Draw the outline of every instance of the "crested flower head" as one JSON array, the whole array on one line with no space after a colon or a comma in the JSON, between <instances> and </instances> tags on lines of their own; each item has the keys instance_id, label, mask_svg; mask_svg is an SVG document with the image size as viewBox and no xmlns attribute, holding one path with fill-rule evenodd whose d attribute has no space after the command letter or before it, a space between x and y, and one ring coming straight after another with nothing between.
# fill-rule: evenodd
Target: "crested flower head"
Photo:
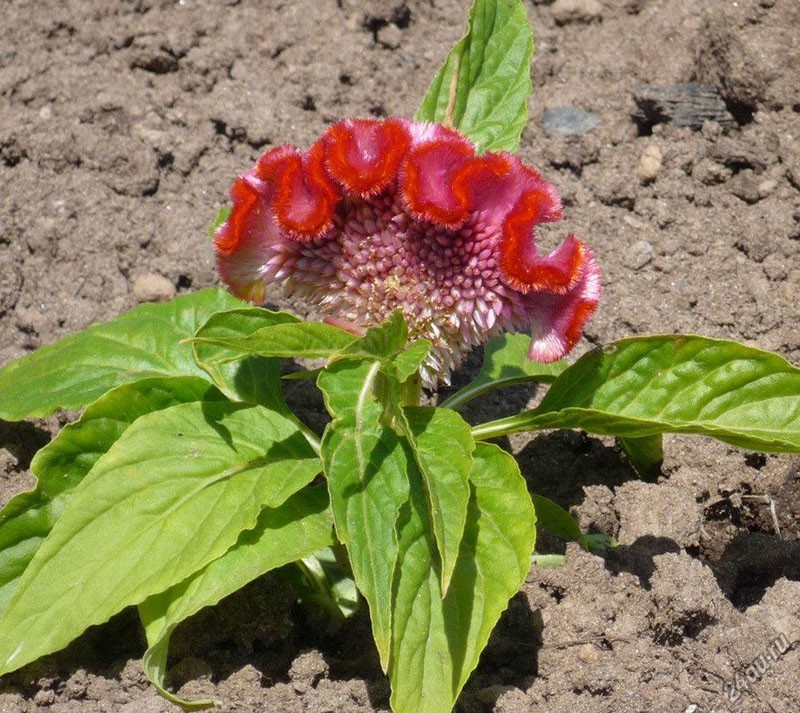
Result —
<instances>
[{"instance_id":1,"label":"crested flower head","mask_svg":"<svg viewBox=\"0 0 800 713\"><path fill-rule=\"evenodd\" d=\"M550 255L538 254L534 226L561 218L561 202L553 186L512 154L488 152L478 155L473 144L457 131L437 125L393 118L344 120L332 126L306 153L285 145L264 153L252 169L238 178L231 189L232 211L215 236L218 272L234 294L260 304L273 292L297 296L321 315L359 329L378 324L399 308L408 324L411 336L428 338L434 345L421 373L429 387L445 381L471 348L501 331L531 330L530 359L547 362L561 358L574 346L600 298L599 271L590 249L570 234Z\"/></svg>"}]
</instances>

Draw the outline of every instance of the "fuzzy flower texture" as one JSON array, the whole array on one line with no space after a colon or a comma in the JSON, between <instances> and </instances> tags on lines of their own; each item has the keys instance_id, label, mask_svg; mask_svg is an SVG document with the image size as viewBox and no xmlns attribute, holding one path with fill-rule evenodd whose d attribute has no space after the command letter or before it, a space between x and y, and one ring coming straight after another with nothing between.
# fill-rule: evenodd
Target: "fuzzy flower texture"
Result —
<instances>
[{"instance_id":1,"label":"fuzzy flower texture","mask_svg":"<svg viewBox=\"0 0 800 713\"><path fill-rule=\"evenodd\" d=\"M537 224L561 219L561 202L553 186L512 154L489 152L478 155L473 144L457 130L401 118L344 120L332 126L306 153L288 145L269 150L231 188L232 212L215 236L218 271L235 295L259 304L276 293L296 296L334 324L349 325L355 331L381 323L399 308L408 323L411 337L429 339L434 345L421 373L427 387L445 383L470 349L502 331L531 330L530 359L545 362L557 360L571 350L596 307L601 292L599 270L590 249L571 234L549 255L539 255L533 230Z\"/></svg>"}]
</instances>

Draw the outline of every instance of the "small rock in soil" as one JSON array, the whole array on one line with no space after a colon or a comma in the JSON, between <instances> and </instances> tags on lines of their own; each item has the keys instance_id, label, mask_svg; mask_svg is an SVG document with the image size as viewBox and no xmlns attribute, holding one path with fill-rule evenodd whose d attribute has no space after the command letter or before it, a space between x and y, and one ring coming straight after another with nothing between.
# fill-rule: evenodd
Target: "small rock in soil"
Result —
<instances>
[{"instance_id":1,"label":"small rock in soil","mask_svg":"<svg viewBox=\"0 0 800 713\"><path fill-rule=\"evenodd\" d=\"M399 48L402 42L402 31L395 23L391 23L381 28L377 31L377 40L380 45L388 49L395 49Z\"/></svg>"},{"instance_id":2,"label":"small rock in soil","mask_svg":"<svg viewBox=\"0 0 800 713\"><path fill-rule=\"evenodd\" d=\"M552 6L552 11L553 17L557 24L562 25L573 23L588 23L602 19L603 7L598 0L556 0Z\"/></svg>"},{"instance_id":3,"label":"small rock in soil","mask_svg":"<svg viewBox=\"0 0 800 713\"><path fill-rule=\"evenodd\" d=\"M594 114L575 107L558 107L544 110L542 118L543 127L546 133L567 136L581 136L597 128L601 122L601 118Z\"/></svg>"},{"instance_id":4,"label":"small rock in soil","mask_svg":"<svg viewBox=\"0 0 800 713\"><path fill-rule=\"evenodd\" d=\"M715 87L696 83L682 83L662 86L646 84L636 86L633 91L633 96L636 106L631 116L644 133L657 124L670 123L678 127L686 127L699 131L705 122L713 121L726 128L734 125L734 121Z\"/></svg>"},{"instance_id":5,"label":"small rock in soil","mask_svg":"<svg viewBox=\"0 0 800 713\"><path fill-rule=\"evenodd\" d=\"M662 166L663 156L661 151L656 145L652 144L645 148L640 157L636 171L637 176L642 183L645 184L652 182L657 178Z\"/></svg>"},{"instance_id":6,"label":"small rock in soil","mask_svg":"<svg viewBox=\"0 0 800 713\"><path fill-rule=\"evenodd\" d=\"M750 204L756 203L761 197L759 190L760 182L751 169L746 169L733 176L730 182L730 189L733 194L742 200Z\"/></svg>"},{"instance_id":7,"label":"small rock in soil","mask_svg":"<svg viewBox=\"0 0 800 713\"><path fill-rule=\"evenodd\" d=\"M139 303L148 302L164 302L172 299L175 295L175 286L166 278L161 275L152 273L140 276L134 280L132 289L134 296Z\"/></svg>"},{"instance_id":8,"label":"small rock in soil","mask_svg":"<svg viewBox=\"0 0 800 713\"><path fill-rule=\"evenodd\" d=\"M633 244L629 250L625 253L624 260L625 266L632 270L638 270L642 268L652 261L654 253L653 247L647 240L639 240Z\"/></svg>"}]
</instances>

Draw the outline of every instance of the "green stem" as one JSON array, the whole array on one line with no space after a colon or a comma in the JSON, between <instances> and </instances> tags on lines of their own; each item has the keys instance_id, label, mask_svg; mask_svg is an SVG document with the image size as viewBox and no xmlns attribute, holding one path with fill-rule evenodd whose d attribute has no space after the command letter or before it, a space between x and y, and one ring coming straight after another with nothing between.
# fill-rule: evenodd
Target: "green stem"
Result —
<instances>
[{"instance_id":1,"label":"green stem","mask_svg":"<svg viewBox=\"0 0 800 713\"><path fill-rule=\"evenodd\" d=\"M541 379L525 377L516 377L512 378L499 379L475 385L469 384L437 405L440 407L452 409L456 410L469 401L492 391L502 388L522 383L533 382L541 383Z\"/></svg>"},{"instance_id":2,"label":"green stem","mask_svg":"<svg viewBox=\"0 0 800 713\"><path fill-rule=\"evenodd\" d=\"M529 412L480 424L472 428L472 436L477 441L500 437L516 433L536 430L549 427L546 422L537 422L532 419ZM523 421L520 417L525 417Z\"/></svg>"}]
</instances>

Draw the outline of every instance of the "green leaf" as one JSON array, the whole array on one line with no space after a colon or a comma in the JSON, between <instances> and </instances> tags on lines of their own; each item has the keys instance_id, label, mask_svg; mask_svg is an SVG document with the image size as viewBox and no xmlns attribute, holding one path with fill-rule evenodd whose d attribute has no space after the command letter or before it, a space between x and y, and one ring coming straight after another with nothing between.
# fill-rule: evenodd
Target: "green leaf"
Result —
<instances>
[{"instance_id":1,"label":"green leaf","mask_svg":"<svg viewBox=\"0 0 800 713\"><path fill-rule=\"evenodd\" d=\"M41 656L62 648L89 626L103 622L124 607L135 604L184 580L230 549L244 530L253 528L263 507L276 507L311 480L319 470L319 462L293 421L264 408L221 402L182 403L138 418L98 461L73 493L65 510L24 573L15 594L0 620L0 674L14 670Z\"/></svg>"},{"instance_id":2,"label":"green leaf","mask_svg":"<svg viewBox=\"0 0 800 713\"><path fill-rule=\"evenodd\" d=\"M290 412L284 400L280 387L281 363L279 359L244 355L237 351L221 347L217 344L194 341L193 348L195 359L200 367L205 370L220 390L233 400L257 404L285 414ZM291 314L253 307L225 311L214 314L199 329L196 336L205 339L226 339L247 336L260 329L281 324L297 324L300 320Z\"/></svg>"},{"instance_id":3,"label":"green leaf","mask_svg":"<svg viewBox=\"0 0 800 713\"><path fill-rule=\"evenodd\" d=\"M583 537L583 532L574 517L567 511L553 501L543 496L533 494L531 496L536 514L537 525L544 528L563 540L581 542Z\"/></svg>"},{"instance_id":4,"label":"green leaf","mask_svg":"<svg viewBox=\"0 0 800 713\"><path fill-rule=\"evenodd\" d=\"M228 218L232 210L232 206L228 205L223 205L218 211L213 222L209 227L209 235L213 238L217 230Z\"/></svg>"},{"instance_id":5,"label":"green leaf","mask_svg":"<svg viewBox=\"0 0 800 713\"><path fill-rule=\"evenodd\" d=\"M143 659L143 667L149 679L167 699L187 710L195 710L213 705L213 701L185 701L164 690L164 682L170 637L179 623L208 606L212 606L266 572L303 558L334 543L327 493L321 488L306 488L295 494L279 506L262 510L253 529L242 533L234 546L220 557L192 576L164 592L150 597L139 605L139 612L146 632L148 647Z\"/></svg>"},{"instance_id":6,"label":"green leaf","mask_svg":"<svg viewBox=\"0 0 800 713\"><path fill-rule=\"evenodd\" d=\"M778 355L729 341L693 336L667 335L626 339L584 355L558 378L537 409L473 428L473 437L480 439L522 431L546 428L579 428L594 433L632 438L643 438L669 432L710 436L739 447L765 452L800 452L800 370Z\"/></svg>"},{"instance_id":7,"label":"green leaf","mask_svg":"<svg viewBox=\"0 0 800 713\"><path fill-rule=\"evenodd\" d=\"M618 543L612 536L601 533L583 533L577 521L570 513L553 501L541 495L531 495L537 519L537 525L544 528L564 540L578 542L587 552L599 552L611 547L616 547ZM542 566L548 560L542 560L536 563Z\"/></svg>"},{"instance_id":8,"label":"green leaf","mask_svg":"<svg viewBox=\"0 0 800 713\"><path fill-rule=\"evenodd\" d=\"M425 339L420 339L414 341L403 351L396 356L393 361L394 375L401 384L418 371L420 367L427 357L432 345L431 342Z\"/></svg>"},{"instance_id":9,"label":"green leaf","mask_svg":"<svg viewBox=\"0 0 800 713\"><path fill-rule=\"evenodd\" d=\"M88 407L80 420L64 427L50 443L37 453L31 464L31 470L38 480L35 490L18 494L0 512L0 613L4 610L17 586L19 579L66 506L72 492L97 461L121 436L131 423L143 415L178 404L196 401L222 399L222 395L206 381L198 377L155 377L124 385L110 391Z\"/></svg>"},{"instance_id":10,"label":"green leaf","mask_svg":"<svg viewBox=\"0 0 800 713\"><path fill-rule=\"evenodd\" d=\"M450 124L464 133L475 143L479 151L516 151L522 131L528 120L527 100L531 92L530 63L533 51L533 40L525 8L521 0L474 0L469 18L467 33L453 48L433 80L415 116L416 120Z\"/></svg>"},{"instance_id":11,"label":"green leaf","mask_svg":"<svg viewBox=\"0 0 800 713\"><path fill-rule=\"evenodd\" d=\"M0 370L0 418L12 421L34 416L45 417L60 409L80 409L116 386L152 376L205 376L193 360L191 347L180 342L192 336L212 313L238 306L241 302L222 289L211 289L179 297L166 304L144 304L107 323L93 326L80 333L70 336L10 363Z\"/></svg>"},{"instance_id":12,"label":"green leaf","mask_svg":"<svg viewBox=\"0 0 800 713\"><path fill-rule=\"evenodd\" d=\"M403 411L407 434L423 477L429 501L435 539L441 560L441 590L446 593L456 564L467 515L467 507L470 496L469 475L473 466L472 454L475 446L470 427L456 412L442 408L406 407Z\"/></svg>"},{"instance_id":13,"label":"green leaf","mask_svg":"<svg viewBox=\"0 0 800 713\"><path fill-rule=\"evenodd\" d=\"M331 358L331 360L356 358L381 361L381 370L400 385L416 373L428 354L432 344L427 340L421 339L408 344L408 327L400 311L396 309L385 322L378 326L369 328L364 336L354 341Z\"/></svg>"},{"instance_id":14,"label":"green leaf","mask_svg":"<svg viewBox=\"0 0 800 713\"><path fill-rule=\"evenodd\" d=\"M619 438L618 442L633 467L639 475L646 478L657 476L661 469L664 457L663 452L663 438L661 434L649 435L651 436Z\"/></svg>"},{"instance_id":15,"label":"green leaf","mask_svg":"<svg viewBox=\"0 0 800 713\"><path fill-rule=\"evenodd\" d=\"M398 547L395 525L400 508L408 497L407 469L413 466L413 458L396 432L381 423L383 408L373 394L376 382L380 376L380 361L337 361L320 374L318 383L334 421L325 429L321 451L338 538L347 548L356 583L369 605L374 636L384 670L388 664L391 635L391 599L392 575L397 557Z\"/></svg>"},{"instance_id":16,"label":"green leaf","mask_svg":"<svg viewBox=\"0 0 800 713\"><path fill-rule=\"evenodd\" d=\"M489 342L484 349L482 369L471 383L441 403L442 407L456 409L468 401L492 390L526 382L551 383L568 367L567 363L563 361L545 364L529 360L527 355L530 345L530 336L523 334L510 334L506 333Z\"/></svg>"},{"instance_id":17,"label":"green leaf","mask_svg":"<svg viewBox=\"0 0 800 713\"><path fill-rule=\"evenodd\" d=\"M389 671L392 687L391 706L394 713L440 713L451 710L461 689L474 668L494 626L509 600L518 590L528 572L535 539L535 516L525 485L514 458L493 445L478 444L474 453L475 463L470 477L473 489L461 551L447 594L443 599L436 563L436 548L429 527L430 513L421 482L412 483L410 502L403 508L399 525L400 553L394 588L395 593L392 635L392 652Z\"/></svg>"},{"instance_id":18,"label":"green leaf","mask_svg":"<svg viewBox=\"0 0 800 713\"><path fill-rule=\"evenodd\" d=\"M340 350L333 358L358 358L387 360L395 356L405 348L408 338L408 328L400 311L396 309L387 320L380 325L368 328L364 336L356 339Z\"/></svg>"},{"instance_id":19,"label":"green leaf","mask_svg":"<svg viewBox=\"0 0 800 713\"><path fill-rule=\"evenodd\" d=\"M228 351L228 356L221 360L215 358L215 363L224 363L238 359L248 355L256 355L266 357L297 358L327 358L333 356L356 340L354 335L339 328L322 322L306 322L297 320L284 322L259 328L249 334L233 337L208 336L201 330L193 341L198 350L215 347Z\"/></svg>"}]
</instances>

